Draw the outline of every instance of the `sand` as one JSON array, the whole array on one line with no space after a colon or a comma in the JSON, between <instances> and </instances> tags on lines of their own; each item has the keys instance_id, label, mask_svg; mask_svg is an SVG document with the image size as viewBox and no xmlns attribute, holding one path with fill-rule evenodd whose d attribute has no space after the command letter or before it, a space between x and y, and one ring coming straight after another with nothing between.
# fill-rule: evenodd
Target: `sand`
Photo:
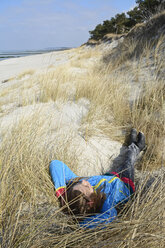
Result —
<instances>
[{"instance_id":1,"label":"sand","mask_svg":"<svg viewBox=\"0 0 165 248\"><path fill-rule=\"evenodd\" d=\"M58 65L67 62L69 58L69 51L68 50L64 51L57 51L43 54L26 56L27 57L13 58L0 61L0 84L5 80L15 77L21 73L25 71L32 70L46 70L49 66L54 65Z\"/></svg>"},{"instance_id":2,"label":"sand","mask_svg":"<svg viewBox=\"0 0 165 248\"><path fill-rule=\"evenodd\" d=\"M122 144L116 141L111 140L105 136L92 136L87 141L85 137L82 123L83 119L88 113L90 106L90 102L88 99L82 98L75 102L74 100L74 87L69 92L68 101L64 103L59 101L43 103L35 101L25 107L22 103L22 95L23 90L21 86L22 84L30 79L31 75L25 75L23 79L18 77L20 74L29 70L35 70L35 74L40 73L47 72L51 66L55 67L60 64L64 64L68 62L71 55L74 56L74 51L62 51L51 53L5 60L0 62L0 90L6 88L6 93L0 96L0 145L2 145L3 139L8 136L15 127L19 126L20 123L30 119L37 115L38 119L42 118L44 132L43 132L38 141L39 146L45 146L47 143L47 150L52 150L52 146L54 149L69 140L69 144L68 151L75 156L78 163L77 173L82 176L84 175L88 176L101 173L103 171L107 171L113 163L113 161L121 153ZM29 89L24 90L25 98L31 97L31 98L35 97L38 93L37 85L32 85ZM3 80L12 79L4 83ZM71 82L68 82L69 87L71 87ZM82 73L86 73L85 72L82 67Z\"/></svg>"}]
</instances>

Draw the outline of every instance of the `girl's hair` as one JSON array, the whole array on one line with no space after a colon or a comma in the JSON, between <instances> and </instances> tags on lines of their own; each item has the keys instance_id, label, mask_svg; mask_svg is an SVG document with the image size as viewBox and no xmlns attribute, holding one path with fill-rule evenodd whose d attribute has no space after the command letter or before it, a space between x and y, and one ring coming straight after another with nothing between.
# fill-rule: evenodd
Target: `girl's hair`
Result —
<instances>
[{"instance_id":1,"label":"girl's hair","mask_svg":"<svg viewBox=\"0 0 165 248\"><path fill-rule=\"evenodd\" d=\"M65 201L64 201L66 206L63 209L64 212L70 214L79 215L82 217L91 214L98 213L100 212L104 202L106 198L106 194L102 192L101 191L102 188L98 190L90 195L90 199L85 196L82 192L78 190L74 190L73 187L78 184L82 182L80 180L83 178L79 178L78 181L68 184L65 192L65 196L64 197ZM62 202L61 205L62 207Z\"/></svg>"}]
</instances>

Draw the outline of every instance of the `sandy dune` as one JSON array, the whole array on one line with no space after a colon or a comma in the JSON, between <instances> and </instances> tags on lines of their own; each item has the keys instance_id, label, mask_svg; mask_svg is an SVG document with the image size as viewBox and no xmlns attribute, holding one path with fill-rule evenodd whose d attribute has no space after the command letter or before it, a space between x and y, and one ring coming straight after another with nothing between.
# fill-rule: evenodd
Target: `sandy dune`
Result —
<instances>
[{"instance_id":1,"label":"sandy dune","mask_svg":"<svg viewBox=\"0 0 165 248\"><path fill-rule=\"evenodd\" d=\"M26 75L23 79L16 77L20 74L29 70L35 70L35 77L50 70L50 66L56 67L57 66L68 62L71 55L73 56L74 51L69 51L54 52L40 55L36 55L13 59L5 60L0 62L0 89L6 90L5 93L0 96L0 102L1 106L0 113L0 145L3 140L11 131L15 127L19 126L20 123L31 119L35 116L43 121L44 125L42 128L45 130L39 138L38 143L40 147L47 144L47 150L51 151L53 146L54 151L58 145L59 147L69 139L69 143L68 152L74 155L78 163L78 174L88 176L93 174L98 174L108 169L112 162L120 153L121 143L111 140L107 137L93 136L87 141L84 136L85 131L82 122L83 118L87 115L90 107L90 102L88 99L82 98L75 102L69 99L72 97L74 87L70 81L65 86L69 84L72 89L68 96L68 100L65 102L58 101L45 103L39 102L30 103L24 107L21 98L29 99L37 96L40 92L37 85L32 85L26 89L26 86L34 75ZM12 79L4 83L1 82L10 78ZM83 73L86 73L83 68L79 68ZM73 67L69 69L74 70L78 68ZM84 166L84 161L86 161L86 166Z\"/></svg>"}]
</instances>

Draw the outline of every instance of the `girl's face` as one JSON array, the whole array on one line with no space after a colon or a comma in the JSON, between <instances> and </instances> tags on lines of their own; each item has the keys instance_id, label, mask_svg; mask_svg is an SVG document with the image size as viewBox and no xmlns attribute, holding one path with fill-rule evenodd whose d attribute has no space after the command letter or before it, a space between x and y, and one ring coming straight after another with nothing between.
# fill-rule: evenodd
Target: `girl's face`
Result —
<instances>
[{"instance_id":1,"label":"girl's face","mask_svg":"<svg viewBox=\"0 0 165 248\"><path fill-rule=\"evenodd\" d=\"M85 180L83 180L72 188L74 189L72 190L78 190L82 192L87 198L90 198L90 195L94 192L93 188L89 182Z\"/></svg>"}]
</instances>

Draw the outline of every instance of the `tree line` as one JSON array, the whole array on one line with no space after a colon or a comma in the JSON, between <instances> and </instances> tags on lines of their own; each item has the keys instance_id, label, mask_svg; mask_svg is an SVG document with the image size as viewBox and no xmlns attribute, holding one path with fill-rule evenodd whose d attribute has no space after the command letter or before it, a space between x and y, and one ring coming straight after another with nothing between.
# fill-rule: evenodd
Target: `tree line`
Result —
<instances>
[{"instance_id":1,"label":"tree line","mask_svg":"<svg viewBox=\"0 0 165 248\"><path fill-rule=\"evenodd\" d=\"M110 33L121 34L126 33L134 26L138 23L141 23L145 21L151 17L152 15L157 13L165 9L165 0L136 0L136 4L138 5L131 10L126 13L117 14L109 20L107 20L103 21L103 24L98 24L93 31L89 31L91 39L98 40L102 38L105 34Z\"/></svg>"}]
</instances>

